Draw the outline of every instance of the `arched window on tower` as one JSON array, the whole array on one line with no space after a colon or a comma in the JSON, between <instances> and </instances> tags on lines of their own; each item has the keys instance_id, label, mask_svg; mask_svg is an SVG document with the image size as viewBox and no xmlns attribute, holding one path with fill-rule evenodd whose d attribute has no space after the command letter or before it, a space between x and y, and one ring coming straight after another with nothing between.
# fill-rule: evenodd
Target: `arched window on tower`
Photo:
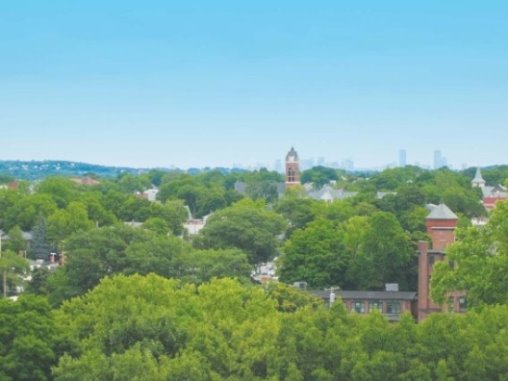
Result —
<instances>
[{"instance_id":1,"label":"arched window on tower","mask_svg":"<svg viewBox=\"0 0 508 381\"><path fill-rule=\"evenodd\" d=\"M287 172L287 181L289 182L293 182L295 181L296 173L294 169L290 167Z\"/></svg>"}]
</instances>

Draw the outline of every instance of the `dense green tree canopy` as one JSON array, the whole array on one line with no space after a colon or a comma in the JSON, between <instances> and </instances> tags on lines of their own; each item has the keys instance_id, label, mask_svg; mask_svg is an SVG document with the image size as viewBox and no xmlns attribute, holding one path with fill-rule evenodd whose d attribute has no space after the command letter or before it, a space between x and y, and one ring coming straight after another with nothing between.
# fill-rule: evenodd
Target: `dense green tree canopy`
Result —
<instances>
[{"instance_id":1,"label":"dense green tree canopy","mask_svg":"<svg viewBox=\"0 0 508 381\"><path fill-rule=\"evenodd\" d=\"M200 236L196 242L197 246L208 248L229 248L234 247L242 250L248 255L250 263L254 264L267 261L277 255L278 242L277 237L284 232L286 225L283 219L273 211L267 210L265 205L261 200L256 202L247 199L238 202L231 206L215 213L209 218L205 227L201 232Z\"/></svg>"},{"instance_id":2,"label":"dense green tree canopy","mask_svg":"<svg viewBox=\"0 0 508 381\"><path fill-rule=\"evenodd\" d=\"M16 302L5 300L0 300L0 379L7 381L41 381L52 380L51 367L56 363L57 357L56 344L57 328L49 305L43 297L23 296Z\"/></svg>"},{"instance_id":3,"label":"dense green tree canopy","mask_svg":"<svg viewBox=\"0 0 508 381\"><path fill-rule=\"evenodd\" d=\"M362 316L348 315L339 302L330 309L315 303L314 299L298 295L299 291L271 288L266 292L257 287L245 286L229 279L217 280L199 286L182 284L174 280L168 280L152 274L147 276L118 276L103 280L99 286L84 296L65 303L55 314L55 322L61 331L59 347L66 348L54 370L55 380L94 380L98 379L139 380L338 380L499 380L506 376L508 345L508 306L491 307L461 316L453 314L434 314L418 325L406 314L398 324L391 324L378 313Z\"/></svg>"},{"instance_id":4,"label":"dense green tree canopy","mask_svg":"<svg viewBox=\"0 0 508 381\"><path fill-rule=\"evenodd\" d=\"M331 181L336 181L338 178L337 172L335 169L322 166L317 166L310 169L303 171L301 175L301 183L313 183L315 187L319 188L326 184L327 184Z\"/></svg>"},{"instance_id":5,"label":"dense green tree canopy","mask_svg":"<svg viewBox=\"0 0 508 381\"><path fill-rule=\"evenodd\" d=\"M382 289L385 283L399 282L401 289L416 289L416 257L413 253L408 234L403 231L396 218L391 214L384 212L377 212L368 217L355 216L342 223L337 224L325 219L319 219L311 223L304 229L295 231L283 247L283 254L280 264L280 277L285 282L306 281L312 287L318 288L336 286L349 289Z\"/></svg>"}]
</instances>

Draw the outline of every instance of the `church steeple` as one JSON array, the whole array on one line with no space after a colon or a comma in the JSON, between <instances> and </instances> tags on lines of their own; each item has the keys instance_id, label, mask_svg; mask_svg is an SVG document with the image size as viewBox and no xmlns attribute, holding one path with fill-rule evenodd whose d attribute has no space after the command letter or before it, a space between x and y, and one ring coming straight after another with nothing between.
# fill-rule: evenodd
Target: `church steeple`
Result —
<instances>
[{"instance_id":1,"label":"church steeple","mask_svg":"<svg viewBox=\"0 0 508 381\"><path fill-rule=\"evenodd\" d=\"M476 171L474 179L472 181L472 187L480 187L480 188L484 187L486 183L481 174L480 168L478 167Z\"/></svg>"},{"instance_id":2,"label":"church steeple","mask_svg":"<svg viewBox=\"0 0 508 381\"><path fill-rule=\"evenodd\" d=\"M291 149L286 156L286 161L285 165L286 173L286 187L291 187L295 186L300 185L300 180L299 159L297 153L292 146Z\"/></svg>"}]
</instances>

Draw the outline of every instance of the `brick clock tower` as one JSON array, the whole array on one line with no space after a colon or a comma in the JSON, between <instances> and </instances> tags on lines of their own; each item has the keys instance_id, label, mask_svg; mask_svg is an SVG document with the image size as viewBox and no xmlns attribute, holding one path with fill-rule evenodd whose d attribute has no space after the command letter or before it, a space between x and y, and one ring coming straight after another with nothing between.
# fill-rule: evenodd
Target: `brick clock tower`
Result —
<instances>
[{"instance_id":1,"label":"brick clock tower","mask_svg":"<svg viewBox=\"0 0 508 381\"><path fill-rule=\"evenodd\" d=\"M299 159L297 153L292 146L291 149L286 156L285 163L285 171L286 175L285 184L287 188L295 187L301 185L300 180Z\"/></svg>"},{"instance_id":2,"label":"brick clock tower","mask_svg":"<svg viewBox=\"0 0 508 381\"><path fill-rule=\"evenodd\" d=\"M457 226L458 218L444 203L439 205L434 206L426 220L427 232L431 239L432 243L431 249L426 241L421 241L418 246L419 251L418 274L418 321L422 320L432 312L439 312L444 310L444 306L438 305L433 302L430 297L430 281L434 263L444 259L446 248L455 241L455 230ZM461 309L460 304L465 297L465 292L455 292L448 295L449 299L453 303L447 308L459 312Z\"/></svg>"}]
</instances>

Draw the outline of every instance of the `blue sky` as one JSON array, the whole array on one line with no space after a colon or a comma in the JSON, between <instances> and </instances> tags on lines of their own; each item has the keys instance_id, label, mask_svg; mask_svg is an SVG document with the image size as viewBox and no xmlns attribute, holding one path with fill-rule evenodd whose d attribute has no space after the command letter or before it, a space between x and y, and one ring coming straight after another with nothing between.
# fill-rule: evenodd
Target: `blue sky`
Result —
<instances>
[{"instance_id":1,"label":"blue sky","mask_svg":"<svg viewBox=\"0 0 508 381\"><path fill-rule=\"evenodd\" d=\"M141 167L162 166L229 166L235 163L270 163L282 157L293 144L302 157L324 157L331 161L353 160L357 166L376 166L397 161L398 149L406 148L409 162L431 163L434 149L440 149L453 166L508 163L508 2L500 1L274 1L241 2L237 1L26 1L0 2L0 159L59 159Z\"/></svg>"}]
</instances>

